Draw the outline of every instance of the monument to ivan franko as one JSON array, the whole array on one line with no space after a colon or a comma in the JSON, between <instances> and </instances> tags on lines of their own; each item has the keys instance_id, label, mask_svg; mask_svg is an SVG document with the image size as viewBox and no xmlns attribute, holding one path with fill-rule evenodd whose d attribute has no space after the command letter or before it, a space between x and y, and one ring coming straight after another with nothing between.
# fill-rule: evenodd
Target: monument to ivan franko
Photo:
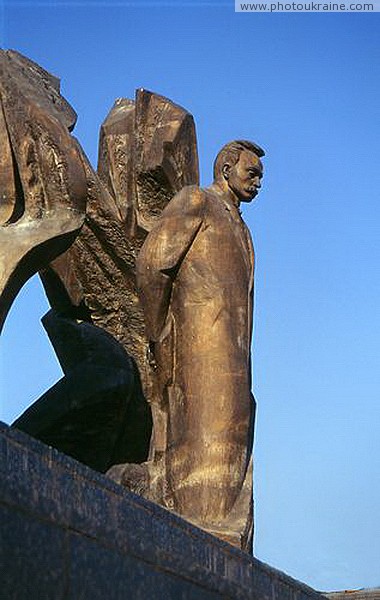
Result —
<instances>
[{"instance_id":1,"label":"monument to ivan franko","mask_svg":"<svg viewBox=\"0 0 380 600\"><path fill-rule=\"evenodd\" d=\"M140 88L134 100L118 99L101 127L97 172L93 169L76 139L71 134L77 116L59 92L59 81L33 62L14 51L0 51L1 250L0 255L0 313L1 325L20 287L35 273L39 272L52 310L42 319L65 375L12 425L53 446L217 536L245 550L251 551L253 527L252 490L252 451L255 402L251 392L251 344L254 268L254 255L251 236L241 216L240 203L253 201L261 185L263 150L253 142L238 140L226 144L215 157L213 185L203 189L198 186L198 163L193 116L167 99Z\"/></svg>"}]
</instances>

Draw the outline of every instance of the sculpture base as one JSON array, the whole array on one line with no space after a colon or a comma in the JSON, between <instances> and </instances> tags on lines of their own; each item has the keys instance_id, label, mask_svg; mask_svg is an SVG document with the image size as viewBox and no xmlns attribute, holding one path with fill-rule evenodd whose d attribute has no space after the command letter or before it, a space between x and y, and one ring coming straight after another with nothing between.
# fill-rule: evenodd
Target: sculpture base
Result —
<instances>
[{"instance_id":1,"label":"sculpture base","mask_svg":"<svg viewBox=\"0 0 380 600\"><path fill-rule=\"evenodd\" d=\"M195 527L158 506L127 491L117 484L68 457L16 430L0 423L0 527L2 534L0 587L3 597L18 600L37 598L56 600L63 599L119 600L127 598L190 599L214 600L218 598L274 600L321 600L321 594Z\"/></svg>"}]
</instances>

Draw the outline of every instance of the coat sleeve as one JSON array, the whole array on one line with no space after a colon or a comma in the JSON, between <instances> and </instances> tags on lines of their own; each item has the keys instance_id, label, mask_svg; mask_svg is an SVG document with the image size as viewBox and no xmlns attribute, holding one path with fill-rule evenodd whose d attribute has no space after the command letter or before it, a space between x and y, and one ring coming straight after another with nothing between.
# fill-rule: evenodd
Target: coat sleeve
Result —
<instances>
[{"instance_id":1,"label":"coat sleeve","mask_svg":"<svg viewBox=\"0 0 380 600\"><path fill-rule=\"evenodd\" d=\"M195 239L203 220L204 195L199 188L192 186L183 189L172 199L145 240L137 260L137 282L145 319L146 332L150 341L158 341L165 325L170 305L172 286L181 263Z\"/></svg>"}]
</instances>

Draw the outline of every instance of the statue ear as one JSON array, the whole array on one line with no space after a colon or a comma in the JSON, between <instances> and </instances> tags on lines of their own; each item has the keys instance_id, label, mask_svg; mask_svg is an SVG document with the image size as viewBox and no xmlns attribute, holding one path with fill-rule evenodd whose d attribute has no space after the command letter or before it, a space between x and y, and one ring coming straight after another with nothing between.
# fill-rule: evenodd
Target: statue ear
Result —
<instances>
[{"instance_id":1,"label":"statue ear","mask_svg":"<svg viewBox=\"0 0 380 600\"><path fill-rule=\"evenodd\" d=\"M222 168L222 174L225 180L228 180L230 175L231 167L232 166L228 163L225 163Z\"/></svg>"}]
</instances>

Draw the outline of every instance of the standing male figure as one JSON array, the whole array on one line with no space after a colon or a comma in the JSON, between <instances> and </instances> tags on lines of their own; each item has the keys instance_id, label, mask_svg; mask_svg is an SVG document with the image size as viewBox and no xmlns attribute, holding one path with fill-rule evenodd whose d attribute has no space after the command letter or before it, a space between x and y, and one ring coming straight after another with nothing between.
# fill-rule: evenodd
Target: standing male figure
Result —
<instances>
[{"instance_id":1,"label":"standing male figure","mask_svg":"<svg viewBox=\"0 0 380 600\"><path fill-rule=\"evenodd\" d=\"M138 285L146 323L146 331L155 364L163 418L155 424L155 456L164 461L166 474L168 506L197 525L246 550L251 548L253 519L252 510L252 451L255 402L251 393L250 346L251 342L254 257L250 234L241 217L239 207L241 202L250 202L259 191L263 170L260 159L265 152L253 142L233 141L222 148L214 163L214 182L209 188L185 187L170 202L146 239L137 262Z\"/></svg>"}]
</instances>

